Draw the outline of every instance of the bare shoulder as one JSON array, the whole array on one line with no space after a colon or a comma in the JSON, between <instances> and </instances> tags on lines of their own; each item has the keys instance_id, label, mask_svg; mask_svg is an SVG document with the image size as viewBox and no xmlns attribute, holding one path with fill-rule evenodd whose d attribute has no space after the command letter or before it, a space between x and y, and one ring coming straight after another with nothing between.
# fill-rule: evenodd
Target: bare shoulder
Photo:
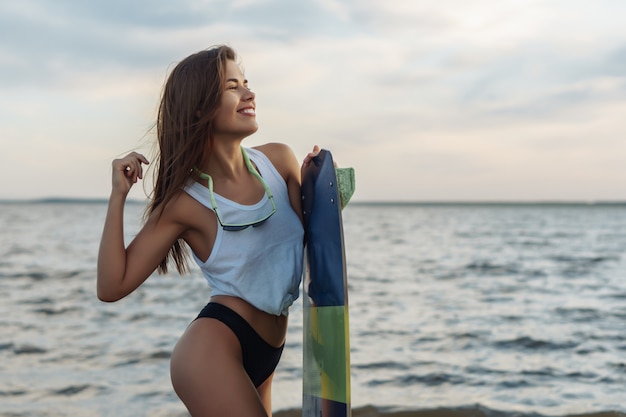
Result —
<instances>
[{"instance_id":1,"label":"bare shoulder","mask_svg":"<svg viewBox=\"0 0 626 417\"><path fill-rule=\"evenodd\" d=\"M194 221L197 217L193 215L196 211L202 210L202 206L188 194L181 190L162 208L159 208L152 213L150 217L151 218L159 219L156 221L164 221L173 225L175 225L183 232L188 229L194 227Z\"/></svg>"},{"instance_id":2,"label":"bare shoulder","mask_svg":"<svg viewBox=\"0 0 626 417\"><path fill-rule=\"evenodd\" d=\"M284 179L287 186L290 203L294 211L302 221L301 208L300 185L301 184L300 167L298 160L290 147L284 144L278 143L269 143L254 148L264 153L269 158L271 162Z\"/></svg>"},{"instance_id":3,"label":"bare shoulder","mask_svg":"<svg viewBox=\"0 0 626 417\"><path fill-rule=\"evenodd\" d=\"M274 166L283 177L287 180L295 175L299 174L299 164L292 149L288 145L281 143L266 143L268 144L261 145L254 148L260 151L268 157Z\"/></svg>"}]
</instances>

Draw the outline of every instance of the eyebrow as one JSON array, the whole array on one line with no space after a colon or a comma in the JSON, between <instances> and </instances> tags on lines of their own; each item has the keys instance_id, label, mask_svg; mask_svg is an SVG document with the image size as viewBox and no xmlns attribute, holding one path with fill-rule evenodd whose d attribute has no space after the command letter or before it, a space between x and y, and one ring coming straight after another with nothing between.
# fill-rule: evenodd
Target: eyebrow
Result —
<instances>
[{"instance_id":1,"label":"eyebrow","mask_svg":"<svg viewBox=\"0 0 626 417\"><path fill-rule=\"evenodd\" d=\"M239 83L239 79L233 78L231 78L225 81L228 83L229 82ZM246 79L244 79L243 82L243 84L248 84L248 80Z\"/></svg>"}]
</instances>

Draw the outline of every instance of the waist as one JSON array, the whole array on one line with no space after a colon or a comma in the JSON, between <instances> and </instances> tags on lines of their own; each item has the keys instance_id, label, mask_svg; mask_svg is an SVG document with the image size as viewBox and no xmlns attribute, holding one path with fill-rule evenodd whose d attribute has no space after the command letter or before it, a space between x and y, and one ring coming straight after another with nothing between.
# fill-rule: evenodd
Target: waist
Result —
<instances>
[{"instance_id":1,"label":"waist","mask_svg":"<svg viewBox=\"0 0 626 417\"><path fill-rule=\"evenodd\" d=\"M211 297L210 301L221 304L231 309L243 317L262 338L269 344L276 347L282 346L285 341L288 321L288 317L283 315L277 316L268 313L258 309L241 298L224 295L218 295Z\"/></svg>"}]
</instances>

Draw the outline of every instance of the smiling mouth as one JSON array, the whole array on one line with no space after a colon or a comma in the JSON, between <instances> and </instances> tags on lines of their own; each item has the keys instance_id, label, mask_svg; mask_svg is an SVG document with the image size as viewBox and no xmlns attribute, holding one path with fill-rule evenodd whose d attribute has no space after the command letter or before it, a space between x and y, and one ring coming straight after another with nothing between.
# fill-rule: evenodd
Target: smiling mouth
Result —
<instances>
[{"instance_id":1,"label":"smiling mouth","mask_svg":"<svg viewBox=\"0 0 626 417\"><path fill-rule=\"evenodd\" d=\"M255 109L253 108L246 108L241 110L240 109L239 113L249 115L255 115Z\"/></svg>"}]
</instances>

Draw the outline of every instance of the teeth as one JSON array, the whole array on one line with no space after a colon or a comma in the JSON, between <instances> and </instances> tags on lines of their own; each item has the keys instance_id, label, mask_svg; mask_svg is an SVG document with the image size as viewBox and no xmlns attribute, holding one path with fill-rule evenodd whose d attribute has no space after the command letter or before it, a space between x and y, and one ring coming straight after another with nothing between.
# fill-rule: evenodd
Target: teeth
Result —
<instances>
[{"instance_id":1,"label":"teeth","mask_svg":"<svg viewBox=\"0 0 626 417\"><path fill-rule=\"evenodd\" d=\"M255 110L251 108L247 108L242 110L239 112L246 114L255 114Z\"/></svg>"}]
</instances>

